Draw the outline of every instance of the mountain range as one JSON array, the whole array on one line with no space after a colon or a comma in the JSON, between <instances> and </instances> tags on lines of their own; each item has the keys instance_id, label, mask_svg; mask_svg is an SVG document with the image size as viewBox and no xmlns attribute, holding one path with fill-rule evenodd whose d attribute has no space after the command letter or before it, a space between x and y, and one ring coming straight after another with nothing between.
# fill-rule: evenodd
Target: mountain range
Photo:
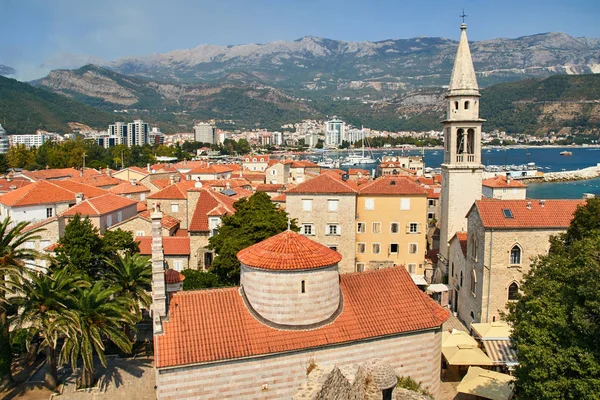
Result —
<instances>
[{"instance_id":1,"label":"mountain range","mask_svg":"<svg viewBox=\"0 0 600 400\"><path fill-rule=\"evenodd\" d=\"M14 75L16 71L11 67L10 67L3 65L0 64L0 76L10 76Z\"/></svg>"}]
</instances>

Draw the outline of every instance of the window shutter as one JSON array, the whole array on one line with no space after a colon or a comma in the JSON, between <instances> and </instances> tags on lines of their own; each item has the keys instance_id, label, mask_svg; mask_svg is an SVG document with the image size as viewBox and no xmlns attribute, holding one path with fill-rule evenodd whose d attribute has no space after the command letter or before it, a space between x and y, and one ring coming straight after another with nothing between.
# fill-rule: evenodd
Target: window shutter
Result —
<instances>
[{"instance_id":1,"label":"window shutter","mask_svg":"<svg viewBox=\"0 0 600 400\"><path fill-rule=\"evenodd\" d=\"M422 223L418 223L417 226L417 232L420 233L422 232Z\"/></svg>"}]
</instances>

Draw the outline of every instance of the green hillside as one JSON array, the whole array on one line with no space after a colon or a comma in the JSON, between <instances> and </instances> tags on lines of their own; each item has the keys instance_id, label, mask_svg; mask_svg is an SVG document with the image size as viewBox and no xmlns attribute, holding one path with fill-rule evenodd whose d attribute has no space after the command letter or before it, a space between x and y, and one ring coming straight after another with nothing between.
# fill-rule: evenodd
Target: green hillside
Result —
<instances>
[{"instance_id":1,"label":"green hillside","mask_svg":"<svg viewBox=\"0 0 600 400\"><path fill-rule=\"evenodd\" d=\"M94 108L60 95L43 90L10 78L0 77L0 122L9 133L35 133L37 128L60 133L71 132L67 122L79 122L97 128L104 128L115 120L112 114Z\"/></svg>"}]
</instances>

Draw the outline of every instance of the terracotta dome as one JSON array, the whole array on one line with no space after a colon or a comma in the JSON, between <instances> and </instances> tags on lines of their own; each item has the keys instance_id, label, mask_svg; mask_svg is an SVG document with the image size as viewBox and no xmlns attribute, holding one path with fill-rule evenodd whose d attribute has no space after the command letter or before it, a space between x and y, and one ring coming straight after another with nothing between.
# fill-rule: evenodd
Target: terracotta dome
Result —
<instances>
[{"instance_id":1,"label":"terracotta dome","mask_svg":"<svg viewBox=\"0 0 600 400\"><path fill-rule=\"evenodd\" d=\"M165 272L165 280L167 284L181 283L184 279L185 281L185 276L173 269L167 269Z\"/></svg>"},{"instance_id":2,"label":"terracotta dome","mask_svg":"<svg viewBox=\"0 0 600 400\"><path fill-rule=\"evenodd\" d=\"M336 264L343 258L338 252L313 241L297 233L288 230L238 252L237 257L241 263L251 267L270 270L302 270L318 268L329 266Z\"/></svg>"}]
</instances>

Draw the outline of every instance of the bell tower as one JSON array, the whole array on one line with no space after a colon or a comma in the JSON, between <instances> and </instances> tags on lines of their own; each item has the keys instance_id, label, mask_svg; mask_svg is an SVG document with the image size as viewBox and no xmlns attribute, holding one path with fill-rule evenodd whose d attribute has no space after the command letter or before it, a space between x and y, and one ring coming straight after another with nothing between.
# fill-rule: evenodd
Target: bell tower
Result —
<instances>
[{"instance_id":1,"label":"bell tower","mask_svg":"<svg viewBox=\"0 0 600 400\"><path fill-rule=\"evenodd\" d=\"M444 127L444 161L442 165L441 219L440 234L440 252L442 260L448 260L448 242L457 231L467 231L467 225L466 214L475 201L481 199L482 193L482 178L483 166L481 162L481 130L482 124L485 120L479 118L479 100L480 96L466 32L467 25L463 22L460 28L461 34L446 99L447 105L447 118L443 121ZM445 273L448 269L440 265Z\"/></svg>"}]
</instances>

